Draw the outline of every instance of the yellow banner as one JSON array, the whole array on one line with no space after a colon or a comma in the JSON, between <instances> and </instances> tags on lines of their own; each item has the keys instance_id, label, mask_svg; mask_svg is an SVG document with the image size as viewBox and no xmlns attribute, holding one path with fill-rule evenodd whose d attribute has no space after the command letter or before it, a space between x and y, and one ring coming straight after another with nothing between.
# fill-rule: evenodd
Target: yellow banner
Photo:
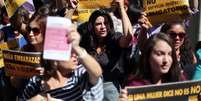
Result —
<instances>
[{"instance_id":1,"label":"yellow banner","mask_svg":"<svg viewBox=\"0 0 201 101\"><path fill-rule=\"evenodd\" d=\"M16 9L22 5L22 4L26 2L26 0L4 0L4 3L9 17L10 17L15 13Z\"/></svg>"},{"instance_id":2,"label":"yellow banner","mask_svg":"<svg viewBox=\"0 0 201 101\"><path fill-rule=\"evenodd\" d=\"M111 2L114 0L79 0L78 9L78 15L73 17L78 19L77 20L77 21L82 22L88 21L89 18L92 12L97 9L104 8L110 8L111 6Z\"/></svg>"},{"instance_id":3,"label":"yellow banner","mask_svg":"<svg viewBox=\"0 0 201 101\"><path fill-rule=\"evenodd\" d=\"M39 75L40 73L41 72L35 69L37 67L41 67L41 56L42 56L41 52L26 52L11 50L3 50L3 58L5 67L3 68L5 68L5 72L7 76L13 76L22 77L26 77L24 78L30 77L34 75Z\"/></svg>"},{"instance_id":4,"label":"yellow banner","mask_svg":"<svg viewBox=\"0 0 201 101\"><path fill-rule=\"evenodd\" d=\"M19 47L18 42L18 40L10 40L12 41L5 42L0 44L0 68L4 67L3 57L2 52L2 50L9 49L17 49Z\"/></svg>"},{"instance_id":5,"label":"yellow banner","mask_svg":"<svg viewBox=\"0 0 201 101\"><path fill-rule=\"evenodd\" d=\"M111 4L112 0L79 0L78 9L90 9L103 8L107 8L111 7Z\"/></svg>"},{"instance_id":6,"label":"yellow banner","mask_svg":"<svg viewBox=\"0 0 201 101\"><path fill-rule=\"evenodd\" d=\"M189 13L189 4L188 0L144 0L144 10L146 13L151 23L154 25L164 22L170 22L176 20L182 20L186 18Z\"/></svg>"},{"instance_id":7,"label":"yellow banner","mask_svg":"<svg viewBox=\"0 0 201 101\"><path fill-rule=\"evenodd\" d=\"M130 86L126 87L128 94L128 101L199 101L198 98L200 97L198 97L201 91L201 81L199 80L195 81L184 81L180 82L166 83L159 85L153 85L135 86Z\"/></svg>"},{"instance_id":8,"label":"yellow banner","mask_svg":"<svg viewBox=\"0 0 201 101\"><path fill-rule=\"evenodd\" d=\"M97 9L81 9L79 10L78 11L78 17L77 17L79 22L83 22L88 21L90 16L92 12L96 10Z\"/></svg>"}]
</instances>

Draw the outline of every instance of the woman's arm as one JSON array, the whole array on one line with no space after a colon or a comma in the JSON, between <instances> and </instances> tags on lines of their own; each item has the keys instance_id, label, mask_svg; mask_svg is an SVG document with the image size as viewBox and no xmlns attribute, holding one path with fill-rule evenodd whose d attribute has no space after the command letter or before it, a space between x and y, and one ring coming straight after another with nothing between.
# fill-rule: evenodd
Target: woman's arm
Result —
<instances>
[{"instance_id":1,"label":"woman's arm","mask_svg":"<svg viewBox=\"0 0 201 101\"><path fill-rule=\"evenodd\" d=\"M141 29L141 30L138 36L138 45L141 51L142 49L143 48L146 41L148 39L147 34L148 29L152 27L152 24L150 23L148 18L147 18L145 13L143 12L142 11L140 18L138 20L139 25L140 23Z\"/></svg>"},{"instance_id":2,"label":"woman's arm","mask_svg":"<svg viewBox=\"0 0 201 101\"><path fill-rule=\"evenodd\" d=\"M128 46L130 43L132 39L132 26L128 16L126 12L126 10L124 4L124 0L114 0L115 3L117 3L118 7L121 17L123 30L123 35L120 39L119 43L120 47L124 48L128 47Z\"/></svg>"},{"instance_id":3,"label":"woman's arm","mask_svg":"<svg viewBox=\"0 0 201 101\"><path fill-rule=\"evenodd\" d=\"M73 30L68 36L69 41L72 43L72 47L73 51L77 54L80 61L84 66L89 74L90 83L95 84L97 83L98 79L102 74L102 70L99 64L92 56L87 53L85 49L79 46L80 38L80 37L79 33L75 30Z\"/></svg>"}]
</instances>

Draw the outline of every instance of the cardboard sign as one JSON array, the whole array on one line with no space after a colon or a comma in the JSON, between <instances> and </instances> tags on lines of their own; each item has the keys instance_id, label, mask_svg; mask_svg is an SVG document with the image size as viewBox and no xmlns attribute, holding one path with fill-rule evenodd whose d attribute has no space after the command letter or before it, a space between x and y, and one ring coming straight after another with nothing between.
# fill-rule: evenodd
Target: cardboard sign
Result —
<instances>
[{"instance_id":1,"label":"cardboard sign","mask_svg":"<svg viewBox=\"0 0 201 101\"><path fill-rule=\"evenodd\" d=\"M144 0L143 4L145 13L147 14L148 18L153 25L155 25L165 22L170 22L176 20L181 20L181 21L187 17L190 13L189 12L189 0Z\"/></svg>"},{"instance_id":2,"label":"cardboard sign","mask_svg":"<svg viewBox=\"0 0 201 101\"><path fill-rule=\"evenodd\" d=\"M61 17L48 17L47 20L46 31L45 35L44 50L43 57L44 59L57 60L61 60L66 61L70 59L71 53L71 44L68 44L67 39L67 34L69 33L69 29L72 23L71 24L71 20Z\"/></svg>"},{"instance_id":3,"label":"cardboard sign","mask_svg":"<svg viewBox=\"0 0 201 101\"><path fill-rule=\"evenodd\" d=\"M184 81L186 82L181 82L169 83L158 85L138 86L132 87L126 87L126 88L128 91L128 95L129 101L198 101L198 96L201 92L201 81Z\"/></svg>"},{"instance_id":4,"label":"cardboard sign","mask_svg":"<svg viewBox=\"0 0 201 101\"><path fill-rule=\"evenodd\" d=\"M38 75L41 73L34 68L39 67L41 67L41 53L39 52L26 52L10 50L3 50L3 57L5 68L6 75L10 76L23 77L25 78L30 77L34 75Z\"/></svg>"}]
</instances>

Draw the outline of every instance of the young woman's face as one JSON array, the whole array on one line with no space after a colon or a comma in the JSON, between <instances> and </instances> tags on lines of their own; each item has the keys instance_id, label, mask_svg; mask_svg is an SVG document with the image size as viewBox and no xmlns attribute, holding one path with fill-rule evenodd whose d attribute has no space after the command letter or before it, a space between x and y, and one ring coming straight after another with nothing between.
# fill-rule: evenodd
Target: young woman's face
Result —
<instances>
[{"instance_id":1,"label":"young woman's face","mask_svg":"<svg viewBox=\"0 0 201 101\"><path fill-rule=\"evenodd\" d=\"M94 24L95 28L95 32L98 37L102 38L106 37L110 29L109 24L108 18L103 16L98 16L100 17L96 17L98 18L96 19Z\"/></svg>"},{"instance_id":2,"label":"young woman's face","mask_svg":"<svg viewBox=\"0 0 201 101\"><path fill-rule=\"evenodd\" d=\"M185 30L184 29L181 25L177 24L175 25L173 25L169 31L168 29L168 35L173 39L174 43L174 45L175 49L179 49L183 44L184 42L184 38L186 34Z\"/></svg>"},{"instance_id":3,"label":"young woman's face","mask_svg":"<svg viewBox=\"0 0 201 101\"><path fill-rule=\"evenodd\" d=\"M40 21L43 19L40 19L37 17L30 22L28 27L27 28L27 29L29 32L27 36L30 43L34 45L38 45L39 44L43 45L43 41L45 30L44 32L45 28L45 25Z\"/></svg>"},{"instance_id":4,"label":"young woman's face","mask_svg":"<svg viewBox=\"0 0 201 101\"><path fill-rule=\"evenodd\" d=\"M152 73L155 73L153 74L157 73L159 75L165 74L168 73L168 72L171 67L173 61L172 56L172 49L168 43L162 40L158 40L160 41L156 42L155 47L154 45L152 52L151 50L149 61Z\"/></svg>"}]
</instances>

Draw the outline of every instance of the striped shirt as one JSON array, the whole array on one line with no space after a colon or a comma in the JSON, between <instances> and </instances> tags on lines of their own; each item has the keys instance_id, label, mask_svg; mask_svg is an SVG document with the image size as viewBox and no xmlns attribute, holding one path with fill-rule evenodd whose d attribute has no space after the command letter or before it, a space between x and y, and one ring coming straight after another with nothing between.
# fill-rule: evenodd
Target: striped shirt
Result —
<instances>
[{"instance_id":1,"label":"striped shirt","mask_svg":"<svg viewBox=\"0 0 201 101\"><path fill-rule=\"evenodd\" d=\"M49 93L53 98L60 99L64 101L102 101L103 97L103 82L101 77L100 77L95 85L93 85L89 82L89 78L88 73L87 73L85 68L81 65L79 65L74 71L72 76L69 79L65 86L60 88L54 89L47 91L45 91L45 93ZM30 79L30 81L24 90L22 96L20 97L20 101L21 99L25 100L30 98L42 92L42 88L41 85L36 78L37 77L34 77Z\"/></svg>"}]
</instances>

